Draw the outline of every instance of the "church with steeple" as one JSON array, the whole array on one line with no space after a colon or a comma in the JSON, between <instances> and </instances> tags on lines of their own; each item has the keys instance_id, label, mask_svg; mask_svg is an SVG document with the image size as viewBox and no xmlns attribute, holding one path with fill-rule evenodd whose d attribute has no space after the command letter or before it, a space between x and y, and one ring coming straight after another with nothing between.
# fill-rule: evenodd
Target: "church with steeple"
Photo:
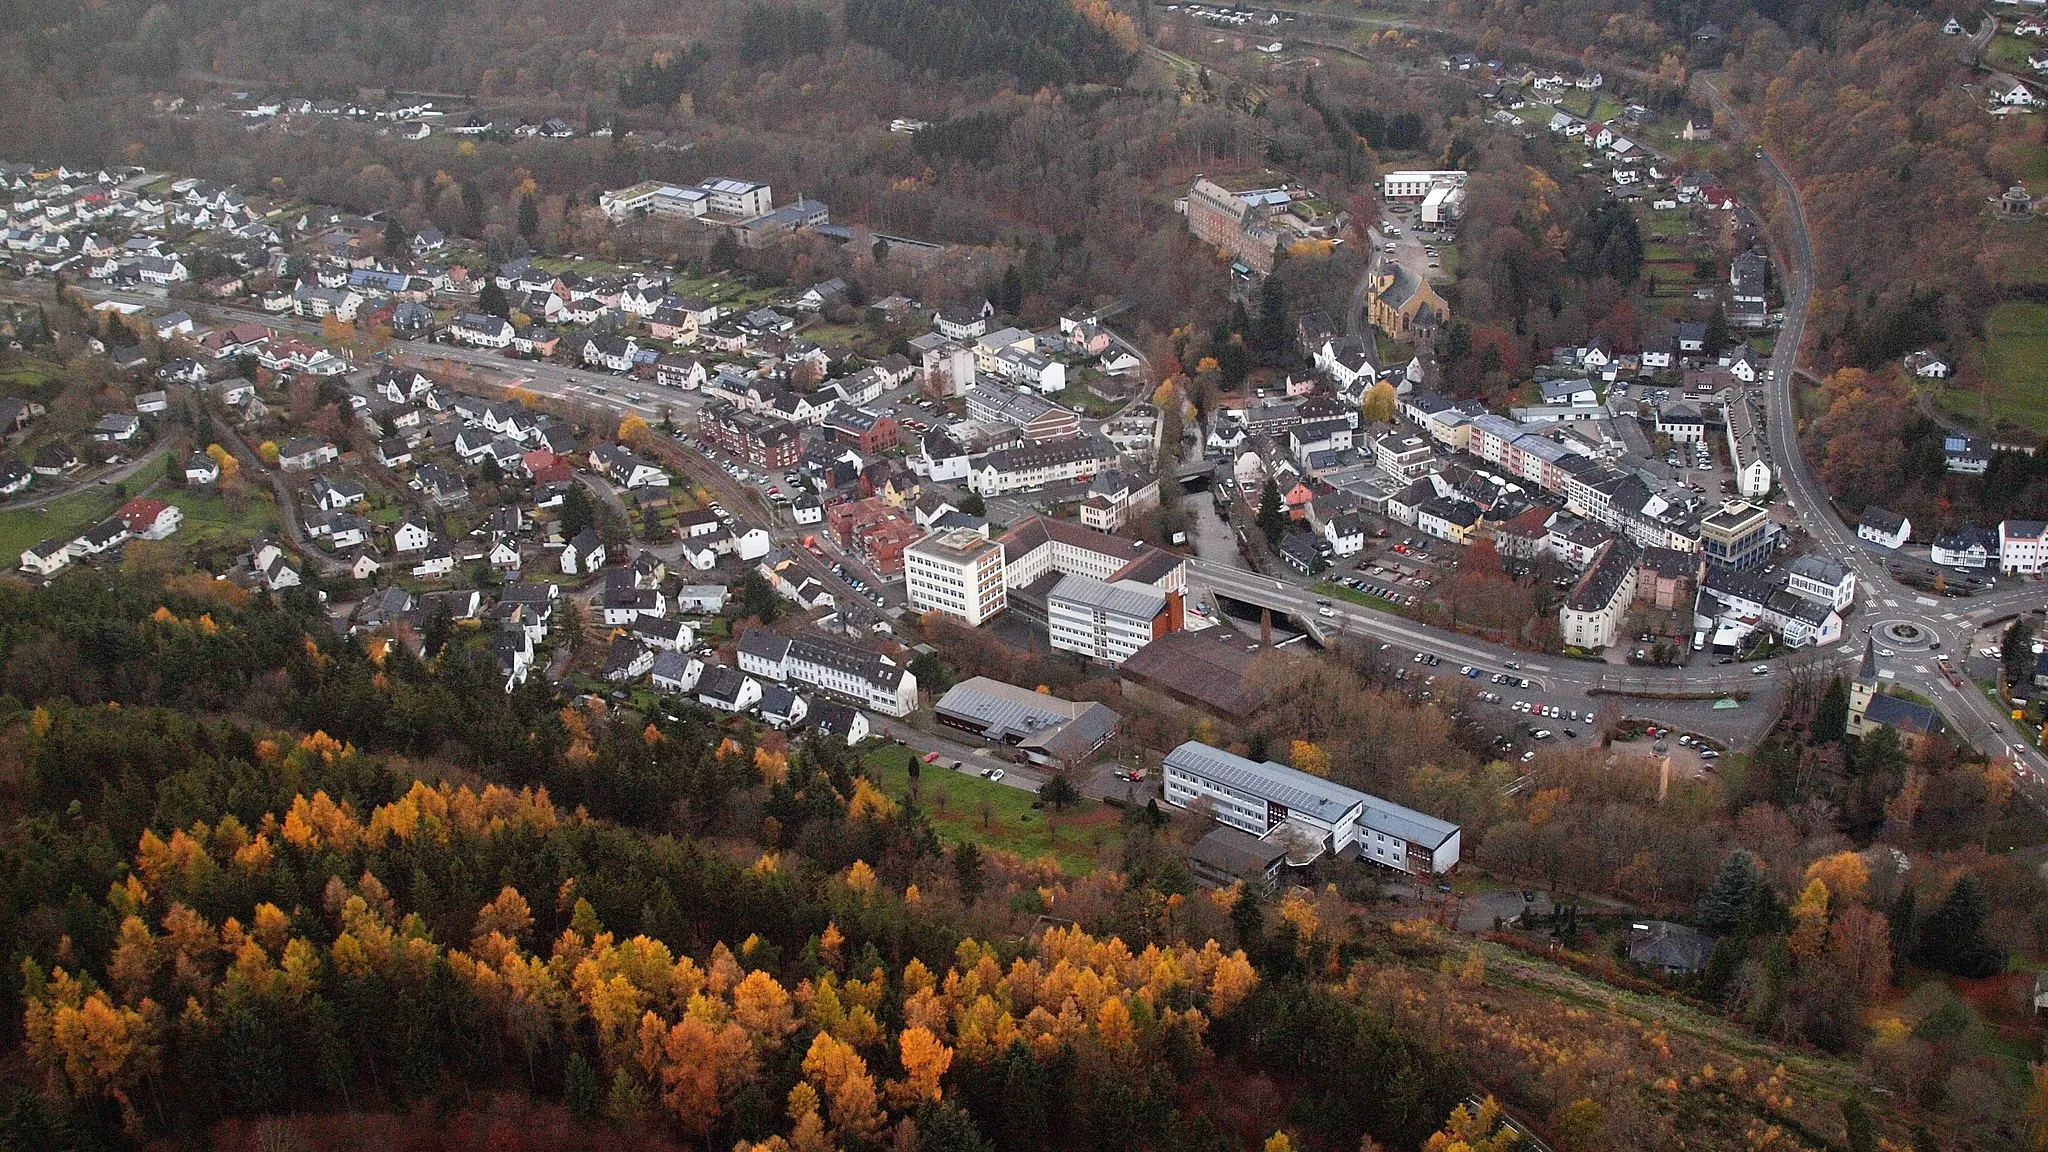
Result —
<instances>
[{"instance_id":1,"label":"church with steeple","mask_svg":"<svg viewBox=\"0 0 2048 1152\"><path fill-rule=\"evenodd\" d=\"M1930 706L1882 692L1876 659L1874 637L1866 637L1866 647L1856 676L1850 686L1848 716L1846 730L1849 735L1860 738L1879 727L1889 726L1898 730L1902 736L1929 734L1941 730L1941 718Z\"/></svg>"}]
</instances>

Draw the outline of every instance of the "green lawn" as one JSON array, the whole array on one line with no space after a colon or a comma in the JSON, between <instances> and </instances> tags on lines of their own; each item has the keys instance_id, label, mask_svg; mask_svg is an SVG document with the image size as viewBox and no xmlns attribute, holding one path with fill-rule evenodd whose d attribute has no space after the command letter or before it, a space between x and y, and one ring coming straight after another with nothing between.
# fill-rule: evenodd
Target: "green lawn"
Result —
<instances>
[{"instance_id":1,"label":"green lawn","mask_svg":"<svg viewBox=\"0 0 2048 1152\"><path fill-rule=\"evenodd\" d=\"M1395 614L1406 615L1408 611L1406 607L1370 593L1325 581L1317 585L1316 590L1319 595L1334 597L1366 607Z\"/></svg>"},{"instance_id":2,"label":"green lawn","mask_svg":"<svg viewBox=\"0 0 2048 1152\"><path fill-rule=\"evenodd\" d=\"M1670 209L1654 209L1646 212L1650 227L1653 231L1669 236L1692 235L1694 231L1689 209L1681 207Z\"/></svg>"},{"instance_id":3,"label":"green lawn","mask_svg":"<svg viewBox=\"0 0 2048 1152\"><path fill-rule=\"evenodd\" d=\"M61 391L61 386L53 385L53 379L60 370L55 366L44 362L31 360L22 362L0 371L0 394L48 403Z\"/></svg>"},{"instance_id":4,"label":"green lawn","mask_svg":"<svg viewBox=\"0 0 2048 1152\"><path fill-rule=\"evenodd\" d=\"M2038 429L2048 429L2048 304L2029 302L2007 302L1994 307L1986 320L1985 366L1993 388L1986 404L1992 416L2011 419Z\"/></svg>"},{"instance_id":5,"label":"green lawn","mask_svg":"<svg viewBox=\"0 0 2048 1152\"><path fill-rule=\"evenodd\" d=\"M277 530L278 522L272 502L247 492L240 499L239 511L230 507L229 502L216 492L187 489L163 489L156 495L183 511L185 521L172 540L190 546L215 540L240 544L260 533Z\"/></svg>"},{"instance_id":6,"label":"green lawn","mask_svg":"<svg viewBox=\"0 0 2048 1152\"><path fill-rule=\"evenodd\" d=\"M1988 60L1992 63L2020 75L2030 75L2028 60L2030 51L2040 51L2030 47L2029 41L2015 35L2001 34L1993 39L1987 50Z\"/></svg>"},{"instance_id":7,"label":"green lawn","mask_svg":"<svg viewBox=\"0 0 2048 1152\"><path fill-rule=\"evenodd\" d=\"M2033 144L2026 147L2022 164L2019 173L2020 178L2031 187L2041 187L2048 186L2048 144Z\"/></svg>"},{"instance_id":8,"label":"green lawn","mask_svg":"<svg viewBox=\"0 0 2048 1152\"><path fill-rule=\"evenodd\" d=\"M68 540L109 515L123 501L115 497L112 488L96 485L83 491L57 499L39 507L0 513L0 563L15 564L23 551L49 538L56 537Z\"/></svg>"},{"instance_id":9,"label":"green lawn","mask_svg":"<svg viewBox=\"0 0 2048 1152\"><path fill-rule=\"evenodd\" d=\"M1122 836L1120 814L1091 799L1054 817L1055 828L1048 825L1049 809L1032 809L1035 796L1024 790L952 770L943 762L922 766L917 788L920 803L935 830L947 843L971 839L985 848L1011 853L1027 861L1049 856L1067 873L1086 876L1105 858L1117 860ZM910 749L892 745L875 750L865 758L869 769L889 797L899 800L909 789L908 765L916 754Z\"/></svg>"}]
</instances>

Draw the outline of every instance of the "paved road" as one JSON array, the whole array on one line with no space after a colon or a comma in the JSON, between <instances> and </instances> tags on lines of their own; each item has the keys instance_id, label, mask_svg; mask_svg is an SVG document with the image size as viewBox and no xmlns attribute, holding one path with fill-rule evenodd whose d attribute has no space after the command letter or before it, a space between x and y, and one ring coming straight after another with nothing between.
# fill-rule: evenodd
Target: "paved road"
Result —
<instances>
[{"instance_id":1,"label":"paved road","mask_svg":"<svg viewBox=\"0 0 2048 1152\"><path fill-rule=\"evenodd\" d=\"M1931 626L1949 652L1965 645L1982 621L2043 603L2040 585L2005 587L1962 605L1939 622L1920 610L1940 604L1897 585L1836 518L1823 490L1799 455L1789 389L1803 332L1812 277L1812 246L1795 188L1773 158L1764 154L1765 168L1786 190L1791 251L1780 255L1788 305L1772 363L1768 432L1792 505L1830 553L1850 560L1866 590L1867 619L1878 624L1897 615ZM512 361L488 351L447 345L399 345L387 352L388 360L424 367L446 360L501 378L540 395L657 421L664 409L691 410L702 398L625 382L609 375L547 363ZM1753 677L1743 671L1616 669L1551 660L1527 670L1545 692L1581 695L1592 688L1654 694L1756 689L1785 676L1787 661L1776 661L1774 675ZM1521 655L1451 633L1341 602L1333 608L1343 628L1492 668ZM1910 663L1893 671L1898 681L1927 695L1964 728L1962 736L1987 751L2000 751L2013 737L1994 707L1971 687L1954 688L1940 674ZM1314 591L1290 574L1276 590L1271 579L1198 559L1190 563L1190 578L1216 591L1281 597L1305 619L1317 619ZM780 520L751 486L742 486L696 452L678 446L671 458L693 479L738 507L762 509L780 543L792 543L802 535ZM318 325L288 317L272 317L241 309L179 301L197 316L229 324L254 319L280 330L318 338ZM844 598L857 595L824 564L797 548L798 559ZM162 296L87 290L91 296L162 308ZM1798 659L1850 660L1854 646L1802 654ZM1739 135L1742 123L1715 89L1704 86ZM624 393L643 386L658 395L632 401ZM2048 760L2029 752L2035 770L2048 769Z\"/></svg>"},{"instance_id":2,"label":"paved road","mask_svg":"<svg viewBox=\"0 0 2048 1152\"><path fill-rule=\"evenodd\" d=\"M39 508L51 502L95 486L106 486L123 482L159 462L172 446L172 438L165 437L141 456L107 471L82 476L53 488L30 488L27 495L0 504L0 512Z\"/></svg>"},{"instance_id":3,"label":"paved road","mask_svg":"<svg viewBox=\"0 0 2048 1152\"><path fill-rule=\"evenodd\" d=\"M2048 604L2048 591L2040 583L2008 576L1996 590L1965 600L1943 601L1893 581L1878 553L1864 545L1837 514L1826 489L1800 451L1792 390L1813 281L1813 246L1797 186L1767 147L1758 147L1757 156L1785 199L1784 223L1790 250L1775 252L1787 303L1772 358L1766 431L1781 483L1804 525L1829 554L1848 562L1857 574L1865 625L1881 629L1887 622L1906 621L1929 631L1943 651L1961 657L1984 622ZM1995 754L2018 741L2003 713L1966 679L1959 687L1942 675L1930 648L1924 645L1889 671L1892 679L1929 698L1961 730L1956 734L1982 751ZM1709 80L1701 85L1730 125L1731 135L1747 135L1743 120ZM2048 766L2048 759L2028 748L2022 756L2037 772Z\"/></svg>"}]
</instances>

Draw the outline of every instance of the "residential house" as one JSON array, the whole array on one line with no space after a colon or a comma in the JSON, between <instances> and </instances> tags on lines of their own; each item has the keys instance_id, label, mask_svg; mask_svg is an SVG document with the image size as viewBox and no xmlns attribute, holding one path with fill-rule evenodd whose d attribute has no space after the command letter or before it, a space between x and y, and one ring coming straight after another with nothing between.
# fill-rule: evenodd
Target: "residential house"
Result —
<instances>
[{"instance_id":1,"label":"residential house","mask_svg":"<svg viewBox=\"0 0 2048 1152\"><path fill-rule=\"evenodd\" d=\"M1875 505L1866 505L1858 526L1858 535L1860 539L1873 543L1883 548L1895 550L1905 544L1911 533L1911 524L1908 518Z\"/></svg>"}]
</instances>

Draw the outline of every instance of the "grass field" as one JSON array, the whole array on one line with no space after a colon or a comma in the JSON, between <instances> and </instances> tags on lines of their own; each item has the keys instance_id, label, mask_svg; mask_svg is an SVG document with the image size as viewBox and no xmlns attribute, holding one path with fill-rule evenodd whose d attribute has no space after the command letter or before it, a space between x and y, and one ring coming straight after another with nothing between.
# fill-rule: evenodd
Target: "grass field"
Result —
<instances>
[{"instance_id":1,"label":"grass field","mask_svg":"<svg viewBox=\"0 0 2048 1152\"><path fill-rule=\"evenodd\" d=\"M1990 63L2021 75L2030 74L2028 59L2030 51L2039 52L2039 48L2031 48L2028 40L2012 35L1998 35L1991 41L1986 54Z\"/></svg>"},{"instance_id":2,"label":"grass field","mask_svg":"<svg viewBox=\"0 0 2048 1152\"><path fill-rule=\"evenodd\" d=\"M24 550L52 537L70 539L110 514L122 501L116 498L111 487L94 486L83 491L54 500L39 507L0 513L0 564L13 565Z\"/></svg>"},{"instance_id":3,"label":"grass field","mask_svg":"<svg viewBox=\"0 0 2048 1152\"><path fill-rule=\"evenodd\" d=\"M1117 860L1123 833L1118 812L1090 799L1054 817L1049 809L1032 809L1036 797L1028 791L945 768L942 763L922 766L917 788L920 804L941 838L948 842L971 839L987 849L1005 851L1028 861L1049 856L1071 875L1087 875L1104 859ZM911 749L891 745L872 752L865 761L887 795L900 799L910 788L908 766L915 754Z\"/></svg>"},{"instance_id":4,"label":"grass field","mask_svg":"<svg viewBox=\"0 0 2048 1152\"><path fill-rule=\"evenodd\" d=\"M185 521L171 542L192 546L211 541L243 543L261 532L276 530L279 522L271 501L253 494L241 498L239 511L232 509L227 501L216 493L186 489L165 489L156 495L183 511Z\"/></svg>"},{"instance_id":5,"label":"grass field","mask_svg":"<svg viewBox=\"0 0 2048 1152\"><path fill-rule=\"evenodd\" d=\"M2007 302L1994 307L1986 320L1985 366L1993 389L1986 402L1991 416L2017 421L2037 429L2048 429L2048 304L2025 302Z\"/></svg>"},{"instance_id":6,"label":"grass field","mask_svg":"<svg viewBox=\"0 0 2048 1152\"><path fill-rule=\"evenodd\" d=\"M52 383L59 370L56 366L33 360L19 363L0 371L0 394L48 403L62 388Z\"/></svg>"}]
</instances>

